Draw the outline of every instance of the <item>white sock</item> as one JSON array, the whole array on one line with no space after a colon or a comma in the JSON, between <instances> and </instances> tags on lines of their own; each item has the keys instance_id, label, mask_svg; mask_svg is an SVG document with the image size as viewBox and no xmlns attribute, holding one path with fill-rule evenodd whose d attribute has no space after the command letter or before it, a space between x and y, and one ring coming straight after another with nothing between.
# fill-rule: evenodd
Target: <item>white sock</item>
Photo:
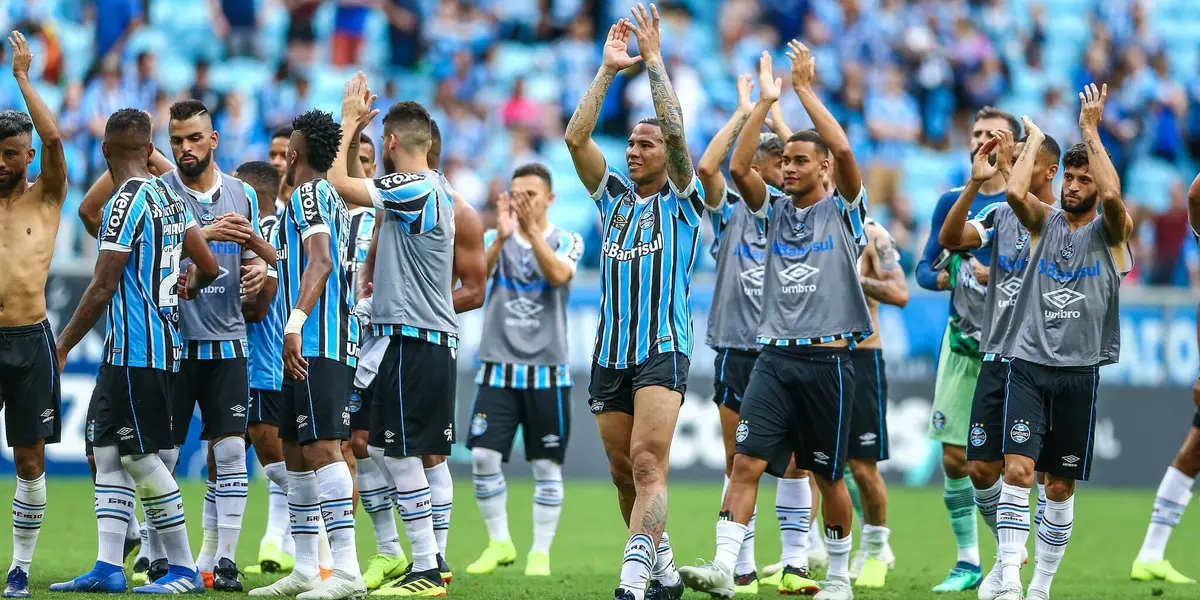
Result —
<instances>
[{"instance_id":1,"label":"white sock","mask_svg":"<svg viewBox=\"0 0 1200 600\"><path fill-rule=\"evenodd\" d=\"M183 498L175 480L158 454L148 454L122 457L122 465L136 483L141 500L164 548L169 565L190 570L196 570L187 536Z\"/></svg>"},{"instance_id":2,"label":"white sock","mask_svg":"<svg viewBox=\"0 0 1200 600\"><path fill-rule=\"evenodd\" d=\"M991 487L984 489L974 488L975 500L976 508L995 539L998 539L996 511L997 513L997 505L1000 500L1003 481L999 479Z\"/></svg>"},{"instance_id":3,"label":"white sock","mask_svg":"<svg viewBox=\"0 0 1200 600\"><path fill-rule=\"evenodd\" d=\"M431 493L427 479L419 457L396 458L386 457L385 461L395 483L397 491L397 505L409 539L413 556L413 572L420 572L438 569L436 557L438 552L437 540L434 532Z\"/></svg>"},{"instance_id":4,"label":"white sock","mask_svg":"<svg viewBox=\"0 0 1200 600\"><path fill-rule=\"evenodd\" d=\"M130 522L136 522L141 543L136 557L135 562L139 561L143 559L150 560L151 549L149 539L149 532L152 528L148 527L144 522L138 521L136 513Z\"/></svg>"},{"instance_id":5,"label":"white sock","mask_svg":"<svg viewBox=\"0 0 1200 600\"><path fill-rule=\"evenodd\" d=\"M332 570L335 566L331 549L330 541L325 526L323 519L318 521L317 550L318 565L320 570L327 572Z\"/></svg>"},{"instance_id":6,"label":"white sock","mask_svg":"<svg viewBox=\"0 0 1200 600\"><path fill-rule=\"evenodd\" d=\"M1003 580L1006 587L1014 587L1022 585L1019 570L1021 565L1022 551L1026 546L1029 534L1030 523L1029 504L1030 489L1003 483L1001 495L997 510L998 549L1003 570Z\"/></svg>"},{"instance_id":7,"label":"white sock","mask_svg":"<svg viewBox=\"0 0 1200 600\"><path fill-rule=\"evenodd\" d=\"M474 448L472 452L472 466L474 493L489 534L490 539L496 541L505 541L510 539L506 509L507 495L505 478L501 469L502 457L501 453L490 449Z\"/></svg>"},{"instance_id":8,"label":"white sock","mask_svg":"<svg viewBox=\"0 0 1200 600\"><path fill-rule=\"evenodd\" d=\"M1167 469L1158 489L1150 522L1144 541L1137 558L1144 562L1156 562L1164 558L1165 549L1175 526L1179 523L1184 511L1192 496L1191 489L1195 481L1172 466Z\"/></svg>"},{"instance_id":9,"label":"white sock","mask_svg":"<svg viewBox=\"0 0 1200 600\"><path fill-rule=\"evenodd\" d=\"M656 551L654 542L648 534L638 532L630 537L625 548L620 577L620 583L619 587L633 594L636 600L643 600L646 587L656 559Z\"/></svg>"},{"instance_id":10,"label":"white sock","mask_svg":"<svg viewBox=\"0 0 1200 600\"><path fill-rule=\"evenodd\" d=\"M757 508L756 506L750 520L747 525L747 532L739 551L734 573L736 575L744 575L752 573L757 571L755 552L755 536L756 526ZM722 502L728 490L729 482L729 478L727 474L724 478L724 484L722 492Z\"/></svg>"},{"instance_id":11,"label":"white sock","mask_svg":"<svg viewBox=\"0 0 1200 600\"><path fill-rule=\"evenodd\" d=\"M321 513L318 497L319 493L315 474L311 471L299 472L288 471L288 484L287 493L291 535L295 542L295 571L307 579L319 574L317 539L320 531Z\"/></svg>"},{"instance_id":12,"label":"white sock","mask_svg":"<svg viewBox=\"0 0 1200 600\"><path fill-rule=\"evenodd\" d=\"M332 554L335 569L351 576L356 575L360 572L354 535L354 510L353 495L354 485L347 462L337 461L316 470L316 476L320 490L319 499Z\"/></svg>"},{"instance_id":13,"label":"white sock","mask_svg":"<svg viewBox=\"0 0 1200 600\"><path fill-rule=\"evenodd\" d=\"M531 462L535 486L533 501L533 540L531 551L549 553L561 515L564 496L564 490L561 465L549 459L538 459ZM663 538L667 539L665 532Z\"/></svg>"},{"instance_id":14,"label":"white sock","mask_svg":"<svg viewBox=\"0 0 1200 600\"><path fill-rule=\"evenodd\" d=\"M141 505L143 523L146 533L146 544L148 547L147 556L152 563L157 560L166 559L166 552L158 533L153 524L147 516L145 504Z\"/></svg>"},{"instance_id":15,"label":"white sock","mask_svg":"<svg viewBox=\"0 0 1200 600\"><path fill-rule=\"evenodd\" d=\"M1030 583L1030 589L1037 588L1045 591L1048 598L1052 580L1064 555L1073 527L1073 512L1074 496L1062 502L1047 500L1044 516L1037 529L1036 552L1037 559L1033 577Z\"/></svg>"},{"instance_id":16,"label":"white sock","mask_svg":"<svg viewBox=\"0 0 1200 600\"><path fill-rule=\"evenodd\" d=\"M248 477L245 441L240 437L225 437L213 445L213 453L216 466L216 502L218 529L218 545L215 557L218 562L223 557L235 562L235 554L240 533L248 494Z\"/></svg>"},{"instance_id":17,"label":"white sock","mask_svg":"<svg viewBox=\"0 0 1200 600\"><path fill-rule=\"evenodd\" d=\"M829 565L826 579L849 579L849 557L852 546L852 535L847 534L845 537L837 538L832 537L827 529L825 536L825 544L829 558Z\"/></svg>"},{"instance_id":18,"label":"white sock","mask_svg":"<svg viewBox=\"0 0 1200 600\"><path fill-rule=\"evenodd\" d=\"M288 533L289 520L286 489L288 477L284 461L264 465L264 470L269 481L267 488L268 492L268 507L266 529L263 536L263 542L274 544L282 549L285 537Z\"/></svg>"},{"instance_id":19,"label":"white sock","mask_svg":"<svg viewBox=\"0 0 1200 600\"><path fill-rule=\"evenodd\" d=\"M796 479L779 479L776 492L776 512L781 531L782 551L782 563L786 566L801 568L807 567L807 538L811 529L812 513L812 493L808 477Z\"/></svg>"},{"instance_id":20,"label":"white sock","mask_svg":"<svg viewBox=\"0 0 1200 600\"><path fill-rule=\"evenodd\" d=\"M737 557L748 530L747 526L726 518L719 518L716 525L716 551L713 563L728 573L734 573Z\"/></svg>"},{"instance_id":21,"label":"white sock","mask_svg":"<svg viewBox=\"0 0 1200 600\"><path fill-rule=\"evenodd\" d=\"M202 572L212 572L215 566L218 541L218 521L216 503L216 483L212 481L206 481L206 489L202 514L202 545L196 561L198 570Z\"/></svg>"},{"instance_id":22,"label":"white sock","mask_svg":"<svg viewBox=\"0 0 1200 600\"><path fill-rule=\"evenodd\" d=\"M360 500L371 521L377 545L376 553L388 556L399 556L400 548L393 511L392 495L395 491L388 484L374 461L369 459L357 461L357 480Z\"/></svg>"},{"instance_id":23,"label":"white sock","mask_svg":"<svg viewBox=\"0 0 1200 600\"><path fill-rule=\"evenodd\" d=\"M825 543L824 536L822 532L823 527L818 520L818 515L812 515L809 521L809 529L805 547L806 553L813 552L825 551Z\"/></svg>"},{"instance_id":24,"label":"white sock","mask_svg":"<svg viewBox=\"0 0 1200 600\"><path fill-rule=\"evenodd\" d=\"M1036 483L1038 494L1035 511L1033 517L1033 522L1035 527L1040 524L1046 508L1047 502L1046 489L1044 484L1040 483Z\"/></svg>"},{"instance_id":25,"label":"white sock","mask_svg":"<svg viewBox=\"0 0 1200 600\"><path fill-rule=\"evenodd\" d=\"M879 559L883 558L884 551L887 546L890 535L890 530L884 526L878 526L863 524L861 533L863 539L861 543L868 557Z\"/></svg>"},{"instance_id":26,"label":"white sock","mask_svg":"<svg viewBox=\"0 0 1200 600\"><path fill-rule=\"evenodd\" d=\"M119 452L116 446L94 447L94 457L96 465L95 505L98 533L98 547L97 560L121 568L123 561L124 540L128 522L132 517L136 498L134 481L122 467Z\"/></svg>"},{"instance_id":27,"label":"white sock","mask_svg":"<svg viewBox=\"0 0 1200 600\"><path fill-rule=\"evenodd\" d=\"M453 483L448 463L444 461L436 466L424 470L430 488L433 513L433 526L440 554L446 556L453 504Z\"/></svg>"},{"instance_id":28,"label":"white sock","mask_svg":"<svg viewBox=\"0 0 1200 600\"><path fill-rule=\"evenodd\" d=\"M664 531L656 548L655 564L651 572L651 578L668 587L672 587L678 584L680 579L673 557L673 551L669 539L668 533Z\"/></svg>"},{"instance_id":29,"label":"white sock","mask_svg":"<svg viewBox=\"0 0 1200 600\"><path fill-rule=\"evenodd\" d=\"M45 512L46 504L45 474L31 480L25 480L18 477L16 489L12 503L13 543L13 556L10 571L14 568L19 568L28 573L33 557Z\"/></svg>"},{"instance_id":30,"label":"white sock","mask_svg":"<svg viewBox=\"0 0 1200 600\"><path fill-rule=\"evenodd\" d=\"M126 540L129 541L141 539L141 528L136 516L130 519L126 531ZM18 477L18 492L21 480ZM44 474L43 476L42 475L44 481Z\"/></svg>"}]
</instances>

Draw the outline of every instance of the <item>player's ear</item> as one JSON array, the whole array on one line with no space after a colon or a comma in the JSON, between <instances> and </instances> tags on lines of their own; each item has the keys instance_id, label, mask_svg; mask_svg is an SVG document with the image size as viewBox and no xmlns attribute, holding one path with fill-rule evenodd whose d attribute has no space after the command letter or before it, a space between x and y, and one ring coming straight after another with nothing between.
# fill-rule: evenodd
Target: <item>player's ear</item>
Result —
<instances>
[{"instance_id":1,"label":"player's ear","mask_svg":"<svg viewBox=\"0 0 1200 600\"><path fill-rule=\"evenodd\" d=\"M214 129L211 135L212 149L216 149L219 144L219 140L220 134Z\"/></svg>"},{"instance_id":2,"label":"player's ear","mask_svg":"<svg viewBox=\"0 0 1200 600\"><path fill-rule=\"evenodd\" d=\"M27 166L31 164L36 156L36 150L31 147L27 152Z\"/></svg>"}]
</instances>

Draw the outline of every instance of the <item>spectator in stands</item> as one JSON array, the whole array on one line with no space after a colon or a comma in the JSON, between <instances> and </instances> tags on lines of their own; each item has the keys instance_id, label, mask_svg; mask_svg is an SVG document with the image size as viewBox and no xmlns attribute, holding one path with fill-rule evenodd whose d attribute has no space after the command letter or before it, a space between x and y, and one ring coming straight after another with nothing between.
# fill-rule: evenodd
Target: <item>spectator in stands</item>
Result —
<instances>
[{"instance_id":1,"label":"spectator in stands","mask_svg":"<svg viewBox=\"0 0 1200 600\"><path fill-rule=\"evenodd\" d=\"M89 172L94 173L105 168L105 161L101 152L100 145L109 116L121 108L129 107L131 103L122 82L121 63L118 55L110 55L101 62L100 75L89 84L83 100L82 109L87 119L90 136L89 149Z\"/></svg>"},{"instance_id":2,"label":"spectator in stands","mask_svg":"<svg viewBox=\"0 0 1200 600\"><path fill-rule=\"evenodd\" d=\"M254 58L260 57L259 42L260 34L258 30L258 13L257 2L250 0L209 0L214 33L220 39L225 41L226 57L233 58L243 57Z\"/></svg>"},{"instance_id":3,"label":"spectator in stands","mask_svg":"<svg viewBox=\"0 0 1200 600\"><path fill-rule=\"evenodd\" d=\"M136 61L136 69L126 77L126 92L132 107L150 111L154 106L155 99L159 90L159 84L156 71L156 59L153 53L146 50L138 54Z\"/></svg>"},{"instance_id":4,"label":"spectator in stands","mask_svg":"<svg viewBox=\"0 0 1200 600\"><path fill-rule=\"evenodd\" d=\"M1187 268L1184 263L1182 250L1185 243L1190 243L1190 232L1185 187L1181 179L1175 178L1170 188L1170 204L1164 212L1153 216L1153 252L1149 257L1149 278L1146 283L1153 285L1186 285L1188 278Z\"/></svg>"},{"instance_id":5,"label":"spectator in stands","mask_svg":"<svg viewBox=\"0 0 1200 600\"><path fill-rule=\"evenodd\" d=\"M591 72L600 59L600 48L596 42L591 20L583 13L570 20L566 36L554 44L555 72L560 86L559 111L565 123L590 85L593 76Z\"/></svg>"},{"instance_id":6,"label":"spectator in stands","mask_svg":"<svg viewBox=\"0 0 1200 600\"><path fill-rule=\"evenodd\" d=\"M333 67L343 67L357 65L363 41L363 37L367 19L372 9L378 4L378 0L338 0L335 13L331 60Z\"/></svg>"},{"instance_id":7,"label":"spectator in stands","mask_svg":"<svg viewBox=\"0 0 1200 600\"><path fill-rule=\"evenodd\" d=\"M225 109L216 120L216 130L220 135L219 141L221 150L218 159L219 167L226 172L232 172L243 162L251 158L247 152L254 140L255 133L261 128L252 113L241 93L235 90L225 96Z\"/></svg>"},{"instance_id":8,"label":"spectator in stands","mask_svg":"<svg viewBox=\"0 0 1200 600\"><path fill-rule=\"evenodd\" d=\"M212 87L209 78L209 65L207 61L201 60L196 62L195 69L194 81L188 92L189 98L199 100L206 106L214 118L224 110L224 98L221 92Z\"/></svg>"},{"instance_id":9,"label":"spectator in stands","mask_svg":"<svg viewBox=\"0 0 1200 600\"><path fill-rule=\"evenodd\" d=\"M294 67L307 67L315 63L316 53L315 47L316 33L314 22L315 15L321 4L321 0L283 0L289 14L289 24L286 35L287 45L287 63Z\"/></svg>"},{"instance_id":10,"label":"spectator in stands","mask_svg":"<svg viewBox=\"0 0 1200 600\"><path fill-rule=\"evenodd\" d=\"M421 55L422 33L417 0L386 0L383 6L389 26L390 62L392 66L407 69L411 69L415 67Z\"/></svg>"},{"instance_id":11,"label":"spectator in stands","mask_svg":"<svg viewBox=\"0 0 1200 600\"><path fill-rule=\"evenodd\" d=\"M124 42L144 23L143 5L142 0L92 0L91 7L93 12L92 17L95 21L95 62L90 70L94 72L108 57L119 55L123 50Z\"/></svg>"},{"instance_id":12,"label":"spectator in stands","mask_svg":"<svg viewBox=\"0 0 1200 600\"><path fill-rule=\"evenodd\" d=\"M869 199L880 206L887 206L895 219L904 224L912 223L912 216L906 202L900 200L901 174L905 156L915 148L920 137L920 113L916 102L906 91L903 73L896 65L888 65L885 69L883 89L868 95L865 104L865 122L874 146L867 177Z\"/></svg>"},{"instance_id":13,"label":"spectator in stands","mask_svg":"<svg viewBox=\"0 0 1200 600\"><path fill-rule=\"evenodd\" d=\"M1150 153L1154 156L1173 163L1179 159L1183 150L1182 123L1187 111L1187 93L1181 84L1172 79L1169 64L1165 53L1159 52L1151 61L1154 82L1148 112L1149 121L1147 129L1151 133L1150 146Z\"/></svg>"},{"instance_id":14,"label":"spectator in stands","mask_svg":"<svg viewBox=\"0 0 1200 600\"><path fill-rule=\"evenodd\" d=\"M525 96L525 78L518 78L514 81L512 94L501 110L501 116L505 127L509 129L518 128L541 131L541 120L544 110L541 104L531 100Z\"/></svg>"},{"instance_id":15,"label":"spectator in stands","mask_svg":"<svg viewBox=\"0 0 1200 600\"><path fill-rule=\"evenodd\" d=\"M1044 92L1042 98L1042 113L1035 121L1047 135L1053 137L1063 147L1068 148L1075 143L1081 141L1078 125L1078 109L1065 103L1062 89L1056 86L1050 86Z\"/></svg>"}]
</instances>

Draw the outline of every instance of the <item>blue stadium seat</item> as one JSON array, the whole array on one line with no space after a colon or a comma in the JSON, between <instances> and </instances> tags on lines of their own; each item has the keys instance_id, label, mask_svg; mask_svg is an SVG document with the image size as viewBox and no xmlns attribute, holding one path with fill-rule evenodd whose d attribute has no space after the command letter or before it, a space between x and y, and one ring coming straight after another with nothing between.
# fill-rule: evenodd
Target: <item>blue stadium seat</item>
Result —
<instances>
[{"instance_id":1,"label":"blue stadium seat","mask_svg":"<svg viewBox=\"0 0 1200 600\"><path fill-rule=\"evenodd\" d=\"M1170 203L1170 187L1179 177L1177 168L1170 163L1157 158L1143 158L1135 161L1130 167L1123 187L1130 201L1137 205L1149 208L1156 211L1164 211Z\"/></svg>"}]
</instances>

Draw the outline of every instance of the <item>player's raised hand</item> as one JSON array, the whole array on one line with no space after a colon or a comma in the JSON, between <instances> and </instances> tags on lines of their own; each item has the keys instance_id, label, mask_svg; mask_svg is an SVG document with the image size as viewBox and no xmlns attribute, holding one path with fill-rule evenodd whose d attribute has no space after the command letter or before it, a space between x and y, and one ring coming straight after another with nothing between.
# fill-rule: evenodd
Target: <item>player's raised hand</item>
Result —
<instances>
[{"instance_id":1,"label":"player's raised hand","mask_svg":"<svg viewBox=\"0 0 1200 600\"><path fill-rule=\"evenodd\" d=\"M17 78L27 78L32 61L32 56L27 40L21 32L14 30L8 40L13 52L12 65L13 76Z\"/></svg>"},{"instance_id":2,"label":"player's raised hand","mask_svg":"<svg viewBox=\"0 0 1200 600\"><path fill-rule=\"evenodd\" d=\"M810 88L815 78L815 61L806 45L792 39L788 44L787 56L792 60L791 75L791 81L794 89L798 90Z\"/></svg>"},{"instance_id":3,"label":"player's raised hand","mask_svg":"<svg viewBox=\"0 0 1200 600\"><path fill-rule=\"evenodd\" d=\"M1040 128L1026 115L1022 115L1021 119L1023 127L1027 140L1035 136L1035 135L1044 137L1044 134ZM1082 121L1082 111L1081 113L1081 123Z\"/></svg>"},{"instance_id":4,"label":"player's raised hand","mask_svg":"<svg viewBox=\"0 0 1200 600\"><path fill-rule=\"evenodd\" d=\"M1079 125L1081 129L1096 129L1102 118L1107 95L1107 84L1103 84L1099 89L1092 83L1084 87L1083 91L1079 93L1081 108L1079 119Z\"/></svg>"},{"instance_id":5,"label":"player's raised hand","mask_svg":"<svg viewBox=\"0 0 1200 600\"><path fill-rule=\"evenodd\" d=\"M998 172L999 157L994 165L991 161L992 152L998 147L1000 140L994 132L991 137L975 154L972 161L971 180L978 182L988 181Z\"/></svg>"},{"instance_id":6,"label":"player's raised hand","mask_svg":"<svg viewBox=\"0 0 1200 600\"><path fill-rule=\"evenodd\" d=\"M773 68L773 60L769 52L763 51L760 57L759 74L760 101L769 102L775 102L780 98L782 87L782 78L775 78Z\"/></svg>"},{"instance_id":7,"label":"player's raised hand","mask_svg":"<svg viewBox=\"0 0 1200 600\"><path fill-rule=\"evenodd\" d=\"M342 120L350 121L357 124L363 121L371 112L371 106L375 99L368 88L366 76L363 72L359 71L345 84L342 106Z\"/></svg>"},{"instance_id":8,"label":"player's raised hand","mask_svg":"<svg viewBox=\"0 0 1200 600\"><path fill-rule=\"evenodd\" d=\"M638 3L631 11L634 20L633 31L638 42L638 48L642 57L646 59L661 59L661 48L662 44L659 13L655 4L651 3L648 12L642 3Z\"/></svg>"},{"instance_id":9,"label":"player's raised hand","mask_svg":"<svg viewBox=\"0 0 1200 600\"><path fill-rule=\"evenodd\" d=\"M509 192L505 191L500 193L497 203L497 235L500 240L505 240L509 239L515 230L517 225L516 218L513 212L511 198Z\"/></svg>"},{"instance_id":10,"label":"player's raised hand","mask_svg":"<svg viewBox=\"0 0 1200 600\"><path fill-rule=\"evenodd\" d=\"M747 115L751 112L754 103L751 101L750 94L755 85L752 76L748 74L742 74L737 79L737 86L738 102L737 111Z\"/></svg>"},{"instance_id":11,"label":"player's raised hand","mask_svg":"<svg viewBox=\"0 0 1200 600\"><path fill-rule=\"evenodd\" d=\"M628 41L633 30L630 22L626 19L621 19L610 28L606 42L603 48L603 66L619 71L637 64L643 60L642 56L633 56L629 55Z\"/></svg>"},{"instance_id":12,"label":"player's raised hand","mask_svg":"<svg viewBox=\"0 0 1200 600\"><path fill-rule=\"evenodd\" d=\"M996 160L995 163L1000 172L1007 174L1015 162L1015 140L1012 132L1006 129L992 131L993 138L997 140L995 151Z\"/></svg>"}]
</instances>

